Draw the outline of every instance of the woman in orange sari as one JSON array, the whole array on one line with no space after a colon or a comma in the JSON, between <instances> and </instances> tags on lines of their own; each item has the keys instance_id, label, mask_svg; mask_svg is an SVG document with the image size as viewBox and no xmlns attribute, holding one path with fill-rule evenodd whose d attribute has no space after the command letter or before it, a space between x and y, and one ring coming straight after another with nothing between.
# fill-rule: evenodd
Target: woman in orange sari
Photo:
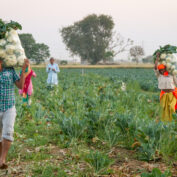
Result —
<instances>
[{"instance_id":1,"label":"woman in orange sari","mask_svg":"<svg viewBox=\"0 0 177 177\"><path fill-rule=\"evenodd\" d=\"M177 90L176 86L177 84L177 80L176 76L170 75L166 69L166 66L162 64L158 65L160 54L161 53L157 53L157 57L155 63L155 72L158 79L158 87L161 91L160 96L160 103L162 110L162 121L172 121L172 114L175 113L175 112L177 108Z\"/></svg>"}]
</instances>

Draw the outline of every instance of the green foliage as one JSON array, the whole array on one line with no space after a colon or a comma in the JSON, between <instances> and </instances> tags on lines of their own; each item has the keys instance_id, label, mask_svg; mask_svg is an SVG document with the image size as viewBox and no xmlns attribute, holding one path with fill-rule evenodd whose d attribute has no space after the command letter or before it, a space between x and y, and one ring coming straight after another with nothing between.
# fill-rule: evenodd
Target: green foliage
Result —
<instances>
[{"instance_id":1,"label":"green foliage","mask_svg":"<svg viewBox=\"0 0 177 177\"><path fill-rule=\"evenodd\" d=\"M142 62L145 63L153 63L153 56L151 55L148 56L142 59Z\"/></svg>"},{"instance_id":2,"label":"green foliage","mask_svg":"<svg viewBox=\"0 0 177 177\"><path fill-rule=\"evenodd\" d=\"M42 174L47 176L94 176L109 175L113 158L112 153L115 149L119 148L133 149L134 155L142 160L149 161L164 160L170 163L177 160L176 150L177 136L177 125L176 123L177 117L175 113L173 121L167 124L162 122L157 123L155 119L159 119L159 91L157 88L157 81L152 69L85 69L85 74L82 75L81 69L61 69L59 76L59 85L52 90L46 89L46 82L47 74L44 68L34 68L38 78L33 79L34 92L32 99L32 105L28 108L21 105L22 98L17 95L16 103L17 117L15 127L15 140L10 151L8 158L9 161L19 161L26 164L30 164L28 170L33 172L23 175L38 176ZM126 84L126 91L121 90L122 81ZM139 146L131 146L137 142ZM56 148L52 149L53 145Z\"/></svg>"},{"instance_id":3,"label":"green foliage","mask_svg":"<svg viewBox=\"0 0 177 177\"><path fill-rule=\"evenodd\" d=\"M155 63L156 58L156 54L159 53L161 54L164 53L168 54L177 53L177 46L172 46L168 44L169 45L162 46L164 47L160 46L160 49L156 50L153 55L154 61Z\"/></svg>"},{"instance_id":4,"label":"green foliage","mask_svg":"<svg viewBox=\"0 0 177 177\"><path fill-rule=\"evenodd\" d=\"M114 55L114 51L107 51L104 56L103 60L104 62L113 60Z\"/></svg>"},{"instance_id":5,"label":"green foliage","mask_svg":"<svg viewBox=\"0 0 177 177\"><path fill-rule=\"evenodd\" d=\"M63 40L63 41L66 45L68 49L73 55L77 55L78 56L83 60L89 61L91 64L95 64L99 62L101 60L109 58L111 55L106 51L109 51L110 43L111 39L112 39L114 23L111 16L102 15L98 16L94 14L86 17L82 20L78 22L76 22L72 25L67 27L62 28L61 33Z\"/></svg>"},{"instance_id":6,"label":"green foliage","mask_svg":"<svg viewBox=\"0 0 177 177\"><path fill-rule=\"evenodd\" d=\"M31 58L35 60L36 64L39 64L46 60L50 55L49 47L45 44L43 43L37 43L33 46L33 50L31 51L33 51L31 55Z\"/></svg>"},{"instance_id":7,"label":"green foliage","mask_svg":"<svg viewBox=\"0 0 177 177\"><path fill-rule=\"evenodd\" d=\"M83 120L81 120L76 117L65 117L65 116L61 119L59 119L59 124L61 128L62 132L70 137L70 139L74 138L78 138L82 136L84 132L85 128L86 130L85 121Z\"/></svg>"},{"instance_id":8,"label":"green foliage","mask_svg":"<svg viewBox=\"0 0 177 177\"><path fill-rule=\"evenodd\" d=\"M60 63L62 65L67 65L68 63L68 61L66 60L61 60Z\"/></svg>"},{"instance_id":9,"label":"green foliage","mask_svg":"<svg viewBox=\"0 0 177 177\"><path fill-rule=\"evenodd\" d=\"M32 35L32 34L27 33L25 34L19 34L19 37L21 41L22 45L25 50L25 55L26 53L27 58L31 58L31 54L33 51L33 46L34 46L36 42L33 36Z\"/></svg>"},{"instance_id":10,"label":"green foliage","mask_svg":"<svg viewBox=\"0 0 177 177\"><path fill-rule=\"evenodd\" d=\"M155 123L155 124L151 122L147 123L147 122L141 126L138 131L136 137L139 141L141 145L140 150L141 153L142 151L141 158L144 160L151 160L155 159L155 154L156 152L159 148L162 136L161 138L161 136L164 132L165 134L169 133L167 132L168 130L166 126L161 123Z\"/></svg>"},{"instance_id":11,"label":"green foliage","mask_svg":"<svg viewBox=\"0 0 177 177\"><path fill-rule=\"evenodd\" d=\"M50 55L49 47L46 44L42 43L36 43L36 42L33 36L32 35L32 34L25 33L23 34L19 34L20 39L23 47L25 51L27 58L28 58L35 61L38 65L39 64L49 57Z\"/></svg>"},{"instance_id":12,"label":"green foliage","mask_svg":"<svg viewBox=\"0 0 177 177\"><path fill-rule=\"evenodd\" d=\"M90 151L89 153L84 156L84 160L93 168L95 174L96 173L97 175L101 174L105 174L106 171L109 166L110 168L110 166L113 162L113 160L112 160L105 154L98 151L94 152L95 151Z\"/></svg>"},{"instance_id":13,"label":"green foliage","mask_svg":"<svg viewBox=\"0 0 177 177\"><path fill-rule=\"evenodd\" d=\"M37 165L35 169L33 169L34 177L36 176L41 177L50 177L48 176L53 177L51 176L60 177L67 177L67 175L63 170L56 166L54 166L50 164L46 164L46 165L41 167L41 165Z\"/></svg>"},{"instance_id":14,"label":"green foliage","mask_svg":"<svg viewBox=\"0 0 177 177\"><path fill-rule=\"evenodd\" d=\"M158 168L154 168L151 173L145 173L141 174L141 177L168 177L172 175L170 171L165 171L163 174Z\"/></svg>"},{"instance_id":15,"label":"green foliage","mask_svg":"<svg viewBox=\"0 0 177 177\"><path fill-rule=\"evenodd\" d=\"M16 29L14 30L20 29L21 31L22 27L19 23L14 21L10 21L9 23L5 22L1 19L0 20L0 39L6 38L5 37L6 32L10 31L11 28Z\"/></svg>"},{"instance_id":16,"label":"green foliage","mask_svg":"<svg viewBox=\"0 0 177 177\"><path fill-rule=\"evenodd\" d=\"M121 132L117 130L117 127L113 125L111 126L106 126L104 130L102 131L100 131L100 135L99 136L102 141L106 142L109 148L111 148L117 145L119 142L122 136Z\"/></svg>"}]
</instances>

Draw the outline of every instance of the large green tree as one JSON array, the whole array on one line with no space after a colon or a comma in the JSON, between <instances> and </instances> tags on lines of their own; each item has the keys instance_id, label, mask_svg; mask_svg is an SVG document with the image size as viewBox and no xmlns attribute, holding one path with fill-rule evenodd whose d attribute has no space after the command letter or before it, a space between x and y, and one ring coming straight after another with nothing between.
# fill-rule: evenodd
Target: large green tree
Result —
<instances>
[{"instance_id":1,"label":"large green tree","mask_svg":"<svg viewBox=\"0 0 177 177\"><path fill-rule=\"evenodd\" d=\"M82 20L77 22L70 26L62 28L61 31L60 30L63 40L63 41L66 45L68 50L70 51L72 55L76 55L80 57L82 61L86 60L90 62L91 64L95 64L99 62L101 60L105 60L107 56L109 59L110 57L111 56L107 54L114 53L113 51L110 51L110 43L112 39L114 24L113 20L111 16L103 15L98 16L94 14L86 17Z\"/></svg>"},{"instance_id":2,"label":"large green tree","mask_svg":"<svg viewBox=\"0 0 177 177\"><path fill-rule=\"evenodd\" d=\"M25 33L27 34L19 34L20 39L23 47L25 51L26 55L29 59L33 60L38 64L42 62L50 56L50 53L49 48L46 44L42 43L36 43L35 39L34 38L31 34Z\"/></svg>"},{"instance_id":3,"label":"large green tree","mask_svg":"<svg viewBox=\"0 0 177 177\"><path fill-rule=\"evenodd\" d=\"M19 34L19 37L21 41L23 47L25 51L25 53L28 59L29 58L30 59L32 55L33 51L33 46L34 46L36 42L32 35L33 34Z\"/></svg>"}]
</instances>

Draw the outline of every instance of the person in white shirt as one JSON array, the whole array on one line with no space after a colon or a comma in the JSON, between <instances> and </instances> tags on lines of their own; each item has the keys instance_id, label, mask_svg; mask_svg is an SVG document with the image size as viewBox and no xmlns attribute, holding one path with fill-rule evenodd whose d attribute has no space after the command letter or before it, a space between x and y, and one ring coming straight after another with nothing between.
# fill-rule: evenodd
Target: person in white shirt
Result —
<instances>
[{"instance_id":1,"label":"person in white shirt","mask_svg":"<svg viewBox=\"0 0 177 177\"><path fill-rule=\"evenodd\" d=\"M50 58L50 62L47 66L46 71L48 74L47 83L49 86L58 85L58 72L60 72L60 70L58 66L58 64L56 64L54 58Z\"/></svg>"},{"instance_id":2,"label":"person in white shirt","mask_svg":"<svg viewBox=\"0 0 177 177\"><path fill-rule=\"evenodd\" d=\"M176 87L177 83L177 79L175 75L171 75L166 69L166 66L162 64L158 64L160 56L160 53L157 53L157 57L155 63L155 73L157 77L158 81L158 87L161 91L160 96L160 103L162 110L162 121L172 121L172 113L176 113L175 112L177 108L177 89Z\"/></svg>"}]
</instances>

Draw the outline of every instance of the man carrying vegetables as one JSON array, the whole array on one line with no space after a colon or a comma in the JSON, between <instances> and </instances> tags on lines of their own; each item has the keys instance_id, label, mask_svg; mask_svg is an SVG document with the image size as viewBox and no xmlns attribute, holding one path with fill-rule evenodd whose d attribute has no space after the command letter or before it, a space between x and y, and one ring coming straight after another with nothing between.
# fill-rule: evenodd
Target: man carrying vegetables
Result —
<instances>
[{"instance_id":1,"label":"man carrying vegetables","mask_svg":"<svg viewBox=\"0 0 177 177\"><path fill-rule=\"evenodd\" d=\"M0 60L0 169L5 169L9 166L6 165L6 157L9 149L13 140L14 125L15 121L16 113L15 105L15 101L14 84L20 89L22 89L24 85L25 79L25 71L28 66L29 66L29 62L26 58L22 67L22 73L20 77L17 75L13 67L8 68L4 68L2 65L2 60Z\"/></svg>"},{"instance_id":2,"label":"man carrying vegetables","mask_svg":"<svg viewBox=\"0 0 177 177\"><path fill-rule=\"evenodd\" d=\"M162 64L159 64L160 57L160 53L158 51L156 55L155 66L155 73L158 79L158 88L161 89L160 98L160 104L162 111L162 121L172 121L172 114L176 111L177 107L177 89L176 87L177 83L177 79L175 75L171 75L167 70L167 69L166 65Z\"/></svg>"}]
</instances>

